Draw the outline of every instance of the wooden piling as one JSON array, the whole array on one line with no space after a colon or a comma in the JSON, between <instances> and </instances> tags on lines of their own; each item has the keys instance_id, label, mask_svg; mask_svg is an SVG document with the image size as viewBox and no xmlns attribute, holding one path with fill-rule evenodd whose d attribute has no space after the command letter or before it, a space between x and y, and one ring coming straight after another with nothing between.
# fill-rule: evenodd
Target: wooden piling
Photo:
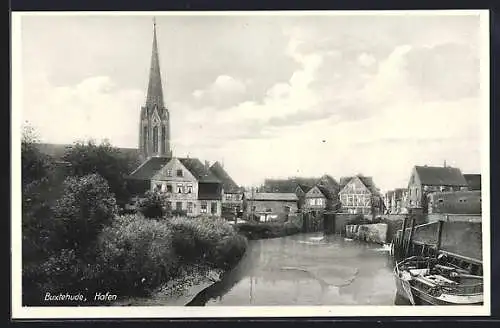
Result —
<instances>
[{"instance_id":1,"label":"wooden piling","mask_svg":"<svg viewBox=\"0 0 500 328\"><path fill-rule=\"evenodd\" d=\"M444 221L439 220L441 221L438 222L437 235L436 252L438 253L441 247L442 239L442 234Z\"/></svg>"},{"instance_id":2,"label":"wooden piling","mask_svg":"<svg viewBox=\"0 0 500 328\"><path fill-rule=\"evenodd\" d=\"M413 235L415 227L416 220L414 219L416 218L411 218L411 226L405 252L405 258L409 257L410 249L412 243Z\"/></svg>"}]
</instances>

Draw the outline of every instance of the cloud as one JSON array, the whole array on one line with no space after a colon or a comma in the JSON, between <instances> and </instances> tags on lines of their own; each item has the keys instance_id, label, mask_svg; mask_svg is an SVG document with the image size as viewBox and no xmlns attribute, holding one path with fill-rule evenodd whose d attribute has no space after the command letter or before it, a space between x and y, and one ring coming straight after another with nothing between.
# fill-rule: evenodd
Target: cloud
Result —
<instances>
[{"instance_id":1,"label":"cloud","mask_svg":"<svg viewBox=\"0 0 500 328\"><path fill-rule=\"evenodd\" d=\"M127 90L117 89L115 84L108 76L99 76L88 78L75 85L63 87L53 87L42 73L27 80L24 90L30 90L32 97L24 99L23 119L28 121L37 131L44 142L65 143L77 140L86 140L90 139L101 140L108 139L114 144L118 146L132 147L137 145L138 139L137 135L138 127L137 121L139 117L141 103L143 99L143 92L136 90Z\"/></svg>"},{"instance_id":2,"label":"cloud","mask_svg":"<svg viewBox=\"0 0 500 328\"><path fill-rule=\"evenodd\" d=\"M196 100L196 104L202 104L206 106L213 106L219 108L225 108L238 103L245 99L247 88L244 82L227 75L219 75L212 84L209 85L206 89L202 90L198 89L193 92L193 96Z\"/></svg>"},{"instance_id":3,"label":"cloud","mask_svg":"<svg viewBox=\"0 0 500 328\"><path fill-rule=\"evenodd\" d=\"M376 61L376 59L373 55L365 53L361 53L363 54L359 55L358 60L359 64L366 67L373 65Z\"/></svg>"}]
</instances>

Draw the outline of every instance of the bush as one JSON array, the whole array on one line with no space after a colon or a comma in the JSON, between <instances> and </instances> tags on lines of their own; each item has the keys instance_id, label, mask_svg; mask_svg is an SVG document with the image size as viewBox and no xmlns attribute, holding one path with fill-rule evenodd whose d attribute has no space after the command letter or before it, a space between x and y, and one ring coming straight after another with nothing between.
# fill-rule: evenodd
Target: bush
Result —
<instances>
[{"instance_id":1,"label":"bush","mask_svg":"<svg viewBox=\"0 0 500 328\"><path fill-rule=\"evenodd\" d=\"M151 290L157 287L162 283L170 279L176 274L179 264L177 255L172 244L173 237L169 222L146 219L139 215L127 215L116 219L112 226L103 230L98 243L98 270L102 278L99 287L134 293Z\"/></svg>"},{"instance_id":2,"label":"bush","mask_svg":"<svg viewBox=\"0 0 500 328\"><path fill-rule=\"evenodd\" d=\"M301 227L297 226L295 223L291 222L280 223L276 222L245 222L245 223L236 224L236 228L239 233L245 236L249 239L259 239L274 238L281 237L301 232Z\"/></svg>"},{"instance_id":3,"label":"bush","mask_svg":"<svg viewBox=\"0 0 500 328\"><path fill-rule=\"evenodd\" d=\"M58 200L54 209L60 245L60 249L72 249L76 252L76 256L80 258L86 253L88 254L92 253L92 246L103 228L111 223L118 210L114 196L110 193L107 181L95 173L90 175L81 177L70 177L65 180L64 185L64 192L62 198Z\"/></svg>"},{"instance_id":4,"label":"bush","mask_svg":"<svg viewBox=\"0 0 500 328\"><path fill-rule=\"evenodd\" d=\"M175 218L170 221L174 237L173 244L177 254L187 262L195 262L201 260L206 261L214 266L223 268L235 262L242 256L246 249L246 239L239 237L233 227L226 221L220 218L206 217L198 217L196 218Z\"/></svg>"},{"instance_id":5,"label":"bush","mask_svg":"<svg viewBox=\"0 0 500 328\"><path fill-rule=\"evenodd\" d=\"M158 192L147 191L144 198L139 199L136 205L137 209L141 213L147 218L160 218L165 217L167 213L165 205L166 203L166 199L164 195Z\"/></svg>"}]
</instances>

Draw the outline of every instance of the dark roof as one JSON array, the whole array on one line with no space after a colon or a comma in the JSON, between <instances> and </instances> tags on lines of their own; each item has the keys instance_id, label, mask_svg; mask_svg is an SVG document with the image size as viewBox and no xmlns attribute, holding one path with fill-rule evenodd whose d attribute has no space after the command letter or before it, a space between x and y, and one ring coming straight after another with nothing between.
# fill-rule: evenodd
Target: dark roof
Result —
<instances>
[{"instance_id":1,"label":"dark roof","mask_svg":"<svg viewBox=\"0 0 500 328\"><path fill-rule=\"evenodd\" d=\"M322 185L329 188L331 190L339 190L339 184L334 178L327 174L326 174L322 176L317 183L317 184Z\"/></svg>"},{"instance_id":2,"label":"dark roof","mask_svg":"<svg viewBox=\"0 0 500 328\"><path fill-rule=\"evenodd\" d=\"M308 192L311 188L317 184L320 179L316 178L292 177L285 179L266 179L264 183L263 189L267 192L280 193L291 193L295 192L297 187L300 187L304 192Z\"/></svg>"},{"instance_id":3,"label":"dark roof","mask_svg":"<svg viewBox=\"0 0 500 328\"><path fill-rule=\"evenodd\" d=\"M329 189L325 187L321 186L317 185L319 186L317 186L320 191L325 197L325 198L330 200L334 199L334 195L332 191Z\"/></svg>"},{"instance_id":4,"label":"dark roof","mask_svg":"<svg viewBox=\"0 0 500 328\"><path fill-rule=\"evenodd\" d=\"M245 199L253 200L270 201L297 201L298 199L295 193L256 193L246 192L244 193Z\"/></svg>"},{"instance_id":5,"label":"dark roof","mask_svg":"<svg viewBox=\"0 0 500 328\"><path fill-rule=\"evenodd\" d=\"M220 183L202 182L198 184L198 199L201 200L221 200L222 198L222 194L221 185Z\"/></svg>"},{"instance_id":6,"label":"dark roof","mask_svg":"<svg viewBox=\"0 0 500 328\"><path fill-rule=\"evenodd\" d=\"M210 171L222 182L223 186L225 192L230 193L238 193L240 192L240 188L238 186L234 181L224 169L220 163L216 161L210 168Z\"/></svg>"},{"instance_id":7,"label":"dark roof","mask_svg":"<svg viewBox=\"0 0 500 328\"><path fill-rule=\"evenodd\" d=\"M142 164L134 171L128 176L129 179L142 180L150 180L162 167L168 163L172 159L169 157L151 157Z\"/></svg>"},{"instance_id":8,"label":"dark roof","mask_svg":"<svg viewBox=\"0 0 500 328\"><path fill-rule=\"evenodd\" d=\"M481 190L481 174L463 174L464 177L468 185L470 190L476 191Z\"/></svg>"},{"instance_id":9,"label":"dark roof","mask_svg":"<svg viewBox=\"0 0 500 328\"><path fill-rule=\"evenodd\" d=\"M467 186L467 182L461 172L460 169L451 167L441 167L419 166L414 166L419 178L422 185L445 186Z\"/></svg>"},{"instance_id":10,"label":"dark roof","mask_svg":"<svg viewBox=\"0 0 500 328\"><path fill-rule=\"evenodd\" d=\"M388 190L386 194L389 198L390 197L396 192L394 190L390 190L389 191Z\"/></svg>"},{"instance_id":11,"label":"dark roof","mask_svg":"<svg viewBox=\"0 0 500 328\"><path fill-rule=\"evenodd\" d=\"M199 159L195 158L179 158L180 162L192 173L199 182L214 183L221 183L221 181L210 171L209 167L205 166Z\"/></svg>"}]
</instances>

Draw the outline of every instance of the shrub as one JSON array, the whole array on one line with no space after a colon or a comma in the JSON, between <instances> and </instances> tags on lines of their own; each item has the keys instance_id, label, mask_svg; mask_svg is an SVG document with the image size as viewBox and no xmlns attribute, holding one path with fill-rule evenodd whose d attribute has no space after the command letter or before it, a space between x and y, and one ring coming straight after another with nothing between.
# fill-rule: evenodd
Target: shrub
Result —
<instances>
[{"instance_id":1,"label":"shrub","mask_svg":"<svg viewBox=\"0 0 500 328\"><path fill-rule=\"evenodd\" d=\"M98 243L98 270L101 276L101 287L135 293L153 289L174 276L178 268L178 258L172 245L173 238L171 228L168 222L147 219L139 215L127 215L116 219L113 225L103 230Z\"/></svg>"},{"instance_id":2,"label":"shrub","mask_svg":"<svg viewBox=\"0 0 500 328\"><path fill-rule=\"evenodd\" d=\"M143 214L147 218L160 218L164 217L167 213L165 206L166 202L166 199L164 195L158 192L147 191L144 198L139 199L136 206L139 212Z\"/></svg>"},{"instance_id":3,"label":"shrub","mask_svg":"<svg viewBox=\"0 0 500 328\"><path fill-rule=\"evenodd\" d=\"M172 228L174 238L173 243L176 253L186 261L193 262L202 259L215 266L224 267L234 262L242 256L246 248L246 239L239 238L233 227L224 219L211 217L199 217L195 218L175 218L170 221Z\"/></svg>"},{"instance_id":4,"label":"shrub","mask_svg":"<svg viewBox=\"0 0 500 328\"><path fill-rule=\"evenodd\" d=\"M248 222L237 224L236 228L239 233L245 236L249 239L258 239L273 238L285 236L294 234L300 232L301 228L295 223L290 221L285 223L273 222Z\"/></svg>"},{"instance_id":5,"label":"shrub","mask_svg":"<svg viewBox=\"0 0 500 328\"><path fill-rule=\"evenodd\" d=\"M76 252L76 256L79 257L86 253L91 253L93 244L101 230L106 226L110 224L117 211L116 201L110 192L106 180L96 174L80 177L70 177L65 180L63 196L57 202L54 210L55 214L60 246L61 249L72 249Z\"/></svg>"}]
</instances>

